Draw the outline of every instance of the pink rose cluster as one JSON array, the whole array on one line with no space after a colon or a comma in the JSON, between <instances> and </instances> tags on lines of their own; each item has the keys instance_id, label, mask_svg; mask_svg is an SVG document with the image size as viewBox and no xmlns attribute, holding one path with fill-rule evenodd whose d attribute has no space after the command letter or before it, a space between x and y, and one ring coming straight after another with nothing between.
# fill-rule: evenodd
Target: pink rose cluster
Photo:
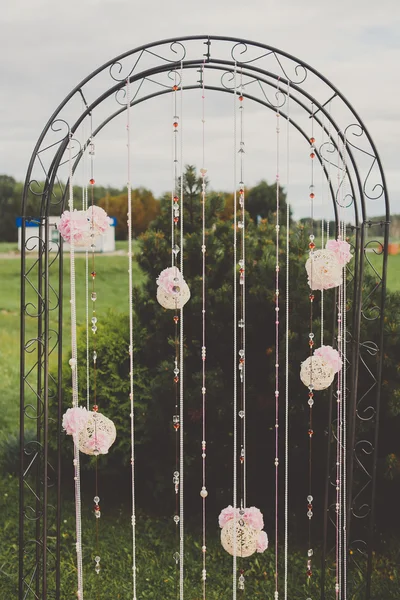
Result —
<instances>
[{"instance_id":1,"label":"pink rose cluster","mask_svg":"<svg viewBox=\"0 0 400 600\"><path fill-rule=\"evenodd\" d=\"M74 407L68 409L63 416L62 422L62 426L68 435L77 435L85 426L88 420L90 414L85 407Z\"/></svg>"},{"instance_id":2,"label":"pink rose cluster","mask_svg":"<svg viewBox=\"0 0 400 600\"><path fill-rule=\"evenodd\" d=\"M92 206L86 211L64 211L58 224L58 230L66 243L70 243L73 237L74 244L81 246L86 246L90 244L93 235L95 239L101 235L103 235L111 224L112 220L103 209L97 206Z\"/></svg>"},{"instance_id":3,"label":"pink rose cluster","mask_svg":"<svg viewBox=\"0 0 400 600\"><path fill-rule=\"evenodd\" d=\"M177 267L169 267L162 271L157 279L157 284L167 293L173 295L179 294L180 291L184 282L183 276Z\"/></svg>"},{"instance_id":4,"label":"pink rose cluster","mask_svg":"<svg viewBox=\"0 0 400 600\"><path fill-rule=\"evenodd\" d=\"M314 355L319 356L326 362L331 365L335 372L335 373L339 372L342 367L342 361L339 352L331 346L327 345L328 346L322 345L321 347L315 350Z\"/></svg>"},{"instance_id":5,"label":"pink rose cluster","mask_svg":"<svg viewBox=\"0 0 400 600\"><path fill-rule=\"evenodd\" d=\"M343 240L337 239L339 240L329 240L326 245L326 249L333 251L336 255L338 261L341 266L345 266L351 259L352 255L350 251L350 244Z\"/></svg>"},{"instance_id":6,"label":"pink rose cluster","mask_svg":"<svg viewBox=\"0 0 400 600\"><path fill-rule=\"evenodd\" d=\"M235 518L235 512L237 521L241 519L250 526L259 531L259 534L257 540L257 552L262 553L268 548L268 537L265 531L262 530L264 526L263 516L260 510L254 506L252 507L246 508L242 511L238 508L235 509L230 505L222 510L219 516L219 525L221 529L230 521Z\"/></svg>"},{"instance_id":7,"label":"pink rose cluster","mask_svg":"<svg viewBox=\"0 0 400 600\"><path fill-rule=\"evenodd\" d=\"M97 430L90 438L85 440L85 447L91 450L96 451L101 454L107 454L110 447L113 441L110 436L107 432L101 430Z\"/></svg>"}]
</instances>

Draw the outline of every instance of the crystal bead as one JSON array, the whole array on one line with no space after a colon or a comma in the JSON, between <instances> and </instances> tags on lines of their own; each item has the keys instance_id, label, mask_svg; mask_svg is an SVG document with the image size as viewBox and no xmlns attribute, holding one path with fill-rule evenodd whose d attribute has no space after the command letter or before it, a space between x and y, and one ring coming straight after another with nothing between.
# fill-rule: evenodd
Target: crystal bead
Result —
<instances>
[{"instance_id":1,"label":"crystal bead","mask_svg":"<svg viewBox=\"0 0 400 600\"><path fill-rule=\"evenodd\" d=\"M180 517L177 515L176 514L173 518L175 523L178 524L180 520Z\"/></svg>"},{"instance_id":2,"label":"crystal bead","mask_svg":"<svg viewBox=\"0 0 400 600\"><path fill-rule=\"evenodd\" d=\"M239 229L241 229L245 226L244 225L243 221L238 221L237 225Z\"/></svg>"},{"instance_id":3,"label":"crystal bead","mask_svg":"<svg viewBox=\"0 0 400 600\"><path fill-rule=\"evenodd\" d=\"M176 564L178 564L180 560L180 554L177 552L176 551L173 555L174 561L175 559Z\"/></svg>"},{"instance_id":4,"label":"crystal bead","mask_svg":"<svg viewBox=\"0 0 400 600\"><path fill-rule=\"evenodd\" d=\"M202 546L202 552L205 553L206 553L206 546Z\"/></svg>"},{"instance_id":5,"label":"crystal bead","mask_svg":"<svg viewBox=\"0 0 400 600\"><path fill-rule=\"evenodd\" d=\"M99 563L101 559L100 556L96 556L94 560L95 560L96 563Z\"/></svg>"},{"instance_id":6,"label":"crystal bead","mask_svg":"<svg viewBox=\"0 0 400 600\"><path fill-rule=\"evenodd\" d=\"M313 549L309 549L308 551L308 555L310 558L313 554Z\"/></svg>"},{"instance_id":7,"label":"crystal bead","mask_svg":"<svg viewBox=\"0 0 400 600\"><path fill-rule=\"evenodd\" d=\"M101 512L100 511L96 511L95 513L95 517L98 518L102 517L101 516Z\"/></svg>"},{"instance_id":8,"label":"crystal bead","mask_svg":"<svg viewBox=\"0 0 400 600\"><path fill-rule=\"evenodd\" d=\"M307 513L308 518L311 519L313 515L313 513L310 509Z\"/></svg>"},{"instance_id":9,"label":"crystal bead","mask_svg":"<svg viewBox=\"0 0 400 600\"><path fill-rule=\"evenodd\" d=\"M71 358L69 361L69 364L71 368L75 368L77 363L77 360L75 358Z\"/></svg>"},{"instance_id":10,"label":"crystal bead","mask_svg":"<svg viewBox=\"0 0 400 600\"><path fill-rule=\"evenodd\" d=\"M242 410L240 410L239 413L238 412L240 418L243 419L245 415L245 412Z\"/></svg>"},{"instance_id":11,"label":"crystal bead","mask_svg":"<svg viewBox=\"0 0 400 600\"><path fill-rule=\"evenodd\" d=\"M313 497L312 495L308 495L307 497L307 501L308 503L312 503L313 501Z\"/></svg>"},{"instance_id":12,"label":"crystal bead","mask_svg":"<svg viewBox=\"0 0 400 600\"><path fill-rule=\"evenodd\" d=\"M175 375L178 375L179 373L179 369L177 368L175 368L173 372L174 372Z\"/></svg>"},{"instance_id":13,"label":"crystal bead","mask_svg":"<svg viewBox=\"0 0 400 600\"><path fill-rule=\"evenodd\" d=\"M314 144L315 143L315 139L316 138L312 137L310 139L310 144Z\"/></svg>"},{"instance_id":14,"label":"crystal bead","mask_svg":"<svg viewBox=\"0 0 400 600\"><path fill-rule=\"evenodd\" d=\"M96 575L97 574L99 574L101 569L100 570L100 566L98 564L95 568Z\"/></svg>"},{"instance_id":15,"label":"crystal bead","mask_svg":"<svg viewBox=\"0 0 400 600\"><path fill-rule=\"evenodd\" d=\"M245 354L244 350L242 349L240 349L239 352L239 356L243 358Z\"/></svg>"},{"instance_id":16,"label":"crystal bead","mask_svg":"<svg viewBox=\"0 0 400 600\"><path fill-rule=\"evenodd\" d=\"M95 496L93 499L94 503L97 504L101 501L100 500L99 496Z\"/></svg>"},{"instance_id":17,"label":"crystal bead","mask_svg":"<svg viewBox=\"0 0 400 600\"><path fill-rule=\"evenodd\" d=\"M241 318L238 322L238 327L240 328L244 328L245 324L244 320L242 319Z\"/></svg>"},{"instance_id":18,"label":"crystal bead","mask_svg":"<svg viewBox=\"0 0 400 600\"><path fill-rule=\"evenodd\" d=\"M97 332L97 326L95 325L93 325L91 329L94 334Z\"/></svg>"},{"instance_id":19,"label":"crystal bead","mask_svg":"<svg viewBox=\"0 0 400 600\"><path fill-rule=\"evenodd\" d=\"M315 401L311 398L308 399L308 404L310 407L313 406L314 402Z\"/></svg>"},{"instance_id":20,"label":"crystal bead","mask_svg":"<svg viewBox=\"0 0 400 600\"><path fill-rule=\"evenodd\" d=\"M97 296L96 292L92 292L91 295L91 299L94 303L95 300L96 302Z\"/></svg>"},{"instance_id":21,"label":"crystal bead","mask_svg":"<svg viewBox=\"0 0 400 600\"><path fill-rule=\"evenodd\" d=\"M172 249L173 254L176 255L178 254L180 250L179 246L175 244Z\"/></svg>"},{"instance_id":22,"label":"crystal bead","mask_svg":"<svg viewBox=\"0 0 400 600\"><path fill-rule=\"evenodd\" d=\"M95 350L93 353L93 362L96 363L97 359L97 353Z\"/></svg>"},{"instance_id":23,"label":"crystal bead","mask_svg":"<svg viewBox=\"0 0 400 600\"><path fill-rule=\"evenodd\" d=\"M92 177L89 182L91 184L89 185L94 185L95 183L95 181Z\"/></svg>"},{"instance_id":24,"label":"crystal bead","mask_svg":"<svg viewBox=\"0 0 400 600\"><path fill-rule=\"evenodd\" d=\"M97 323L97 319L96 317L92 317L91 320L92 324L96 324Z\"/></svg>"},{"instance_id":25,"label":"crystal bead","mask_svg":"<svg viewBox=\"0 0 400 600\"><path fill-rule=\"evenodd\" d=\"M245 260L241 259L238 261L239 267L244 267L244 261Z\"/></svg>"},{"instance_id":26,"label":"crystal bead","mask_svg":"<svg viewBox=\"0 0 400 600\"><path fill-rule=\"evenodd\" d=\"M180 417L179 419L179 415L174 415L173 417L173 421L174 425L175 423L179 423Z\"/></svg>"}]
</instances>

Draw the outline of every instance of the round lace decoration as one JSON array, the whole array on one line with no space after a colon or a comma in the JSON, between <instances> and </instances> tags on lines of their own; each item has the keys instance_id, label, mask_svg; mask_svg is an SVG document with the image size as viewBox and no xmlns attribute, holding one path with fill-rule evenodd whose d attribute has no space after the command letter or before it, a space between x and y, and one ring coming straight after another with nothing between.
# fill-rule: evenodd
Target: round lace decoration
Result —
<instances>
[{"instance_id":1,"label":"round lace decoration","mask_svg":"<svg viewBox=\"0 0 400 600\"><path fill-rule=\"evenodd\" d=\"M187 302L190 298L190 290L187 284L183 279L175 286L175 291L166 291L164 287L158 285L157 292L157 300L161 306L167 309L179 309L183 307Z\"/></svg>"},{"instance_id":2,"label":"round lace decoration","mask_svg":"<svg viewBox=\"0 0 400 600\"><path fill-rule=\"evenodd\" d=\"M82 453L90 455L107 454L109 449L116 439L116 429L112 420L97 412L90 412L88 419L84 427L79 432L78 437L79 449Z\"/></svg>"},{"instance_id":3,"label":"round lace decoration","mask_svg":"<svg viewBox=\"0 0 400 600\"><path fill-rule=\"evenodd\" d=\"M304 362L301 363L300 378L304 385L308 387L311 387L316 390L322 390L328 388L334 380L335 370L333 366L320 356L309 356Z\"/></svg>"},{"instance_id":4,"label":"round lace decoration","mask_svg":"<svg viewBox=\"0 0 400 600\"><path fill-rule=\"evenodd\" d=\"M326 249L314 251L306 262L305 266L308 277L308 284L312 290L325 290L339 286L342 282L342 267L335 252L331 250Z\"/></svg>"},{"instance_id":5,"label":"round lace decoration","mask_svg":"<svg viewBox=\"0 0 400 600\"><path fill-rule=\"evenodd\" d=\"M223 547L230 555L234 556L234 541L236 537L236 556L243 557L248 557L255 553L257 549L257 543L260 531L247 524L242 518L238 518L235 525L234 519L229 520L223 527L221 533L221 543Z\"/></svg>"}]
</instances>

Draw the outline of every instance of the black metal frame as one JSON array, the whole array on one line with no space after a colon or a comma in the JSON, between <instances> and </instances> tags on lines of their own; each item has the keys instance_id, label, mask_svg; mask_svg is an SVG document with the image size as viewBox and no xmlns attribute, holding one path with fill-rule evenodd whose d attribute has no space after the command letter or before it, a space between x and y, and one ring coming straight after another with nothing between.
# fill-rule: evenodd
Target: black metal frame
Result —
<instances>
[{"instance_id":1,"label":"black metal frame","mask_svg":"<svg viewBox=\"0 0 400 600\"><path fill-rule=\"evenodd\" d=\"M48 439L49 421L52 417L61 431L62 401L62 316L63 250L61 241L56 255L50 255L51 213L63 211L68 187L64 188L61 182L63 165L67 163L67 149L70 138L75 140L77 148L74 172L90 141L83 135L83 125L94 121L100 114L101 122L92 134L93 138L113 119L126 109L125 84L128 77L133 91L132 106L171 91L174 76L185 90L202 88L202 67L207 71L207 90L235 93L232 83L235 68L242 76L245 97L282 114L309 144L309 120L313 112L315 127L326 141L318 147L316 155L328 180L334 214L337 222L340 201L351 207L355 257L352 266L351 337L348 341L348 416L348 496L349 545L343 557L365 574L359 598L371 599L371 585L376 469L383 353L383 329L389 226L389 201L381 162L373 142L361 119L341 93L324 77L307 64L286 53L266 45L236 38L200 35L164 40L145 45L121 55L97 69L72 90L51 116L37 142L27 170L22 207L21 292L20 479L19 599L60 597L60 437L56 469L48 461ZM321 600L335 597L325 588L331 553L330 539L334 526L334 482L331 478L330 448L336 427L329 410ZM35 217L40 225L37 242L39 251L32 264L27 258L26 223L32 219L26 208L29 191L41 198L41 214ZM365 269L371 267L367 254L370 244L366 232L379 227L383 232L384 243L375 243L375 252L382 255L381 269L373 268L375 282L370 290L363 285ZM366 319L379 319L379 339L372 342L362 339L362 321ZM368 209L378 202L382 205L383 221L378 223L368 218ZM57 395L57 414L49 415L49 381ZM57 352L57 376L53 379L49 367L50 355ZM32 422L36 424L36 440L26 443L26 434ZM366 367L371 386L358 386ZM365 355L376 353L375 369L366 363ZM54 505L49 500L49 486L55 482ZM296 109L296 118L289 115L288 99ZM348 193L341 192L346 170ZM50 317L54 312L57 316L51 324ZM105 106L109 114L101 115ZM37 183L44 179L43 188ZM97 95L99 85L103 91Z\"/></svg>"}]
</instances>

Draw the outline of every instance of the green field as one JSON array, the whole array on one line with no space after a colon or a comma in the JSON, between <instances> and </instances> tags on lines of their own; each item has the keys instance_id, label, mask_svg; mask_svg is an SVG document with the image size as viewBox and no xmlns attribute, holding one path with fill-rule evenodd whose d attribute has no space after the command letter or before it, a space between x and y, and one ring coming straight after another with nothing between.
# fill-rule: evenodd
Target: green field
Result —
<instances>
[{"instance_id":1,"label":"green field","mask_svg":"<svg viewBox=\"0 0 400 600\"><path fill-rule=\"evenodd\" d=\"M19 388L19 340L20 318L20 260L16 258L1 258L0 265L1 294L0 299L0 353L2 364L0 407L2 414L1 434L16 429L18 420ZM126 254L109 256L100 254L95 256L96 284L97 301L96 306L99 316L111 308L120 313L128 310L128 260ZM80 326L85 323L85 255L78 255L76 262L77 284L77 321ZM63 288L64 308L63 349L65 353L69 351L70 337L69 290L69 261L66 257L64 261L64 284ZM36 319L27 319L27 334L33 338L36 334ZM143 280L143 275L135 262L134 264L134 283L139 286ZM37 271L33 269L31 279L37 286ZM35 302L35 293L28 293L27 301ZM55 367L56 355L53 354L50 367ZM34 262L34 258L29 258L27 262L28 269ZM51 314L50 326L56 317ZM56 286L56 278L51 281ZM101 317L97 327L101 327ZM139 247L135 244L134 251Z\"/></svg>"}]
</instances>

